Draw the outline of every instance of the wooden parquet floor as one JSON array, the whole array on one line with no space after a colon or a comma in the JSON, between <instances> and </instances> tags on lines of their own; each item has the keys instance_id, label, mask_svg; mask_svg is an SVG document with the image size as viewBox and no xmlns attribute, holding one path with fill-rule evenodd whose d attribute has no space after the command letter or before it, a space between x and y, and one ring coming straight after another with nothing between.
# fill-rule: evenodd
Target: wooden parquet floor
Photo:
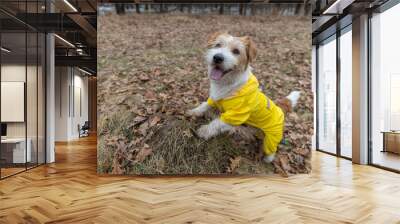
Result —
<instances>
[{"instance_id":1,"label":"wooden parquet floor","mask_svg":"<svg viewBox=\"0 0 400 224\"><path fill-rule=\"evenodd\" d=\"M254 177L171 177L163 178L147 177L97 176L96 171L96 139L92 137L67 144L57 144L56 163L40 167L7 179L0 181L0 223L173 223L210 223L214 224L225 223L369 223L373 224L400 223L400 175L368 166L352 165L350 161L315 152L313 156L313 172L309 175L298 175L287 178L276 176Z\"/></svg>"}]
</instances>

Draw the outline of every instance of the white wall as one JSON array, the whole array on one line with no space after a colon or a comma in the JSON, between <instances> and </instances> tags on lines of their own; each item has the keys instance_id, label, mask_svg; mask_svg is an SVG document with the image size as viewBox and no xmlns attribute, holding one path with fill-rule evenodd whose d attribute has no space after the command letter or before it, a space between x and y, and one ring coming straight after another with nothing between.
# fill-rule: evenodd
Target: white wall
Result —
<instances>
[{"instance_id":1,"label":"white wall","mask_svg":"<svg viewBox=\"0 0 400 224\"><path fill-rule=\"evenodd\" d=\"M55 137L55 141L67 141L79 138L78 124L82 126L88 119L88 78L81 72L75 68L67 67L56 67L55 98L55 128L56 126ZM79 105L81 105L81 112L80 114Z\"/></svg>"},{"instance_id":2,"label":"white wall","mask_svg":"<svg viewBox=\"0 0 400 224\"><path fill-rule=\"evenodd\" d=\"M17 64L3 64L1 67L1 81L4 82L14 82L12 81L22 82L26 83L25 77L26 75L26 71L28 71L28 77L29 85L36 85L36 80L29 80L31 74L36 74L36 67ZM36 113L32 113L32 107L35 112L36 110L36 88L32 89L33 88L27 88L28 92L27 93L27 106L31 108L27 108L27 119L29 123L28 126L28 138L31 132L29 132L30 128L36 129L36 121L37 117ZM25 137L25 130L26 122L7 122L7 137ZM0 108L3 110L7 110L9 108Z\"/></svg>"},{"instance_id":3,"label":"white wall","mask_svg":"<svg viewBox=\"0 0 400 224\"><path fill-rule=\"evenodd\" d=\"M54 145L55 137L55 42L54 35L50 33L46 37L46 50L47 48L46 57L46 66L47 64L46 71L46 129L46 163L55 162L55 143ZM54 9L53 5L49 1L46 3L49 8L52 12Z\"/></svg>"},{"instance_id":4,"label":"white wall","mask_svg":"<svg viewBox=\"0 0 400 224\"><path fill-rule=\"evenodd\" d=\"M68 102L69 98L68 94L69 90L70 77L68 76L69 72L69 67L56 67L55 70L55 141L67 141L68 139L69 126L68 124L69 110L68 112L69 106Z\"/></svg>"},{"instance_id":5,"label":"white wall","mask_svg":"<svg viewBox=\"0 0 400 224\"><path fill-rule=\"evenodd\" d=\"M75 102L74 102L73 115L73 119L70 121L72 122L71 127L72 127L71 134L73 138L77 138L79 137L78 128L78 123L81 127L83 125L85 121L88 121L88 80L87 76L82 76L82 73L79 72L78 75L76 74L77 70L75 70L74 81L73 86L74 84L74 90L73 94L76 94L73 97Z\"/></svg>"},{"instance_id":6,"label":"white wall","mask_svg":"<svg viewBox=\"0 0 400 224\"><path fill-rule=\"evenodd\" d=\"M16 108L3 106L1 109L3 113L22 113L22 117L24 117L25 111L27 117L22 119L20 122L5 122L7 125L7 138L24 138L26 135L29 140L31 150L32 160L35 163L37 158L39 163L44 163L45 155L44 157L45 143L45 132L44 128L45 124L44 107L45 92L43 79L44 77L41 66L33 66L31 65L25 66L25 64L11 63L13 64L3 64L1 67L2 82L23 82L26 87L26 101L23 100L22 107ZM6 89L2 89L2 94L2 98L8 98L7 93L3 92ZM19 94L25 94L25 89L21 89Z\"/></svg>"},{"instance_id":7,"label":"white wall","mask_svg":"<svg viewBox=\"0 0 400 224\"><path fill-rule=\"evenodd\" d=\"M1 65L1 81L16 81L25 82L26 69L25 65L11 64ZM25 137L25 122L11 122L7 123L7 136L10 137ZM6 110L8 108L1 108L2 110Z\"/></svg>"}]
</instances>

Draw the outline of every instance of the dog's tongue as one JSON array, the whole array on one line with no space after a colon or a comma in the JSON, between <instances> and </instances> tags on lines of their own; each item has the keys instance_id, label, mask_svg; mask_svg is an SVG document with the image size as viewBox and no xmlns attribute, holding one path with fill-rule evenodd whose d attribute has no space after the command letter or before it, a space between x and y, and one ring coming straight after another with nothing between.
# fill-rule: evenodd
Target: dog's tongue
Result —
<instances>
[{"instance_id":1,"label":"dog's tongue","mask_svg":"<svg viewBox=\"0 0 400 224\"><path fill-rule=\"evenodd\" d=\"M210 79L216 80L220 80L222 78L223 72L223 71L217 68L213 68L211 71L210 77L212 78Z\"/></svg>"}]
</instances>

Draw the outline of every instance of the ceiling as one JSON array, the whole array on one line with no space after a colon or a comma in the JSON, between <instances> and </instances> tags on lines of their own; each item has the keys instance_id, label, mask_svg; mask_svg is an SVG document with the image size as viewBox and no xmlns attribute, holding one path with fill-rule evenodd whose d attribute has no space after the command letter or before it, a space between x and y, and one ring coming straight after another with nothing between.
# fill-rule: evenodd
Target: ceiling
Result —
<instances>
[{"instance_id":1,"label":"ceiling","mask_svg":"<svg viewBox=\"0 0 400 224\"><path fill-rule=\"evenodd\" d=\"M55 41L56 65L69 66L76 66L95 74L97 65L97 1L95 0L37 0L33 1L17 0L0 0L0 18L1 28L4 38L9 38L7 48L15 48L8 56L22 54L26 55L25 50L25 31L42 33L49 32L57 34ZM31 52L36 51L36 48L28 44L27 50L29 56ZM3 45L6 46L5 41Z\"/></svg>"},{"instance_id":2,"label":"ceiling","mask_svg":"<svg viewBox=\"0 0 400 224\"><path fill-rule=\"evenodd\" d=\"M213 0L99 0L98 3L252 3L250 2L257 3L307 3L311 1L309 0L217 0L219 1Z\"/></svg>"}]
</instances>

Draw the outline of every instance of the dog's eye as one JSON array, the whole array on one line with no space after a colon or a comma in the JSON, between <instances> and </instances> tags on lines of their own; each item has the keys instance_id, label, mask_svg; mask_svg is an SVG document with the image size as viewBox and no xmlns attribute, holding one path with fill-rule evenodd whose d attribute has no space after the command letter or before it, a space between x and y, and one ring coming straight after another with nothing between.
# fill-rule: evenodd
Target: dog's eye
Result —
<instances>
[{"instance_id":1,"label":"dog's eye","mask_svg":"<svg viewBox=\"0 0 400 224\"><path fill-rule=\"evenodd\" d=\"M234 49L233 48L232 53L237 55L241 53L240 52L238 49Z\"/></svg>"},{"instance_id":2,"label":"dog's eye","mask_svg":"<svg viewBox=\"0 0 400 224\"><path fill-rule=\"evenodd\" d=\"M216 48L220 48L221 46L220 42L219 44L218 42L215 46Z\"/></svg>"}]
</instances>

